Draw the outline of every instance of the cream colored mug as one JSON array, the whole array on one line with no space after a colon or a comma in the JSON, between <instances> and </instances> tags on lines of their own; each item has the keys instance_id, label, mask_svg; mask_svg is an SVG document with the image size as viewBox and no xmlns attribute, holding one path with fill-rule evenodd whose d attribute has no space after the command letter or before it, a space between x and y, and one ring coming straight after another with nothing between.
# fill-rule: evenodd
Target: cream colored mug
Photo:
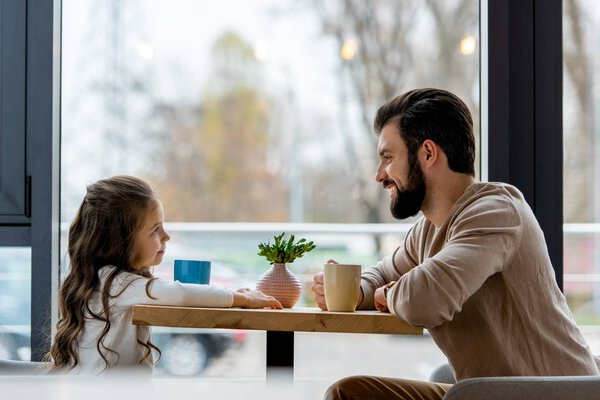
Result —
<instances>
[{"instance_id":1,"label":"cream colored mug","mask_svg":"<svg viewBox=\"0 0 600 400\"><path fill-rule=\"evenodd\" d=\"M361 265L349 264L340 264L328 263L324 265L324 288L325 300L328 311L354 312L358 301L361 276Z\"/></svg>"}]
</instances>

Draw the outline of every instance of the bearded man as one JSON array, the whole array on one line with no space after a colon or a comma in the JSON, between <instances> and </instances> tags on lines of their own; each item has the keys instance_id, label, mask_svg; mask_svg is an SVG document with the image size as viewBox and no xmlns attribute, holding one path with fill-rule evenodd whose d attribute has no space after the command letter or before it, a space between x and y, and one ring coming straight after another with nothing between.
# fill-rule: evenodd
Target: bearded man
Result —
<instances>
[{"instance_id":1,"label":"bearded man","mask_svg":"<svg viewBox=\"0 0 600 400\"><path fill-rule=\"evenodd\" d=\"M471 114L465 104L455 95L443 90L429 89L412 90L393 99L379 109L373 125L378 138L379 163L375 178L390 192L391 212L395 218L402 219L423 212L422 216L409 231L404 241L393 253L362 274L358 308L390 312L411 325L426 328L447 358L456 379L496 376L531 376L598 375L599 371L594 357L579 330L555 279L543 233L532 211L519 190L509 184L476 182L474 177L475 143ZM326 399L378 398L393 399L441 399L452 385L402 379L367 376L353 376L334 383L325 394ZM313 291L319 307L326 310L322 272L314 276Z\"/></svg>"}]
</instances>

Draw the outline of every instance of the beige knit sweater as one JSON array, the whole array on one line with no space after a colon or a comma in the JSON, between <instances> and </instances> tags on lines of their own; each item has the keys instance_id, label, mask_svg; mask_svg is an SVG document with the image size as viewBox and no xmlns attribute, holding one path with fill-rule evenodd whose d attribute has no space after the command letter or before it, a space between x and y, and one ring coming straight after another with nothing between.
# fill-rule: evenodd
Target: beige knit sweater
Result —
<instances>
[{"instance_id":1,"label":"beige knit sweater","mask_svg":"<svg viewBox=\"0 0 600 400\"><path fill-rule=\"evenodd\" d=\"M402 246L397 249L392 257L388 257L363 273L361 287L365 296L360 308L373 308L373 294L375 289L391 281L398 281L388 292L388 305L392 313L413 325L427 328L435 342L448 358L457 379L490 376L563 375L598 375L599 371L591 351L578 329L564 297L557 286L543 234L533 213L519 191L511 185L495 183L473 183L452 208L445 223L436 232L435 225L422 217L408 233Z\"/></svg>"}]
</instances>

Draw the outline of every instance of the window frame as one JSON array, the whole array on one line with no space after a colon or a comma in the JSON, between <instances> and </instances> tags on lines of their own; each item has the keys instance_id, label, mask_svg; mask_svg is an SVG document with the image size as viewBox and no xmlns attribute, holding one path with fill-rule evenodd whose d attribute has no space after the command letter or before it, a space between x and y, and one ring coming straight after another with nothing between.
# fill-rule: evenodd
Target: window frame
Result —
<instances>
[{"instance_id":1,"label":"window frame","mask_svg":"<svg viewBox=\"0 0 600 400\"><path fill-rule=\"evenodd\" d=\"M0 99L0 222L3 224L28 223L28 202L26 190L25 157L25 126L26 54L25 50L26 30L26 2L1 2L0 7L0 50L1 54Z\"/></svg>"},{"instance_id":2,"label":"window frame","mask_svg":"<svg viewBox=\"0 0 600 400\"><path fill-rule=\"evenodd\" d=\"M557 282L562 291L563 284L563 214L562 181L563 177L562 98L562 0L550 0L542 2L533 0L482 0L480 4L488 16L484 19L488 42L481 45L486 46L487 92L481 95L487 99L486 112L489 163L488 168L489 180L511 183L521 190L537 218L544 233Z\"/></svg>"},{"instance_id":3,"label":"window frame","mask_svg":"<svg viewBox=\"0 0 600 400\"><path fill-rule=\"evenodd\" d=\"M12 15L11 30L18 33L16 42L4 29L4 19L1 40L3 52L8 42L13 59L2 59L2 66L16 64L19 69L2 76L4 85L5 78L12 81L17 102L16 108L22 107L24 121L20 121L21 115L12 108L2 104L0 115L4 136L5 122L13 118L11 135L20 133L20 139L3 143L3 154L11 153L8 173L15 175L17 184L10 187L23 201L13 215L0 215L0 246L31 246L31 360L40 361L49 350L52 328L56 324L59 246L59 151L60 127L59 122L60 94L60 22L61 0L14 1L2 2L2 18ZM1 198L0 211L6 208L5 198Z\"/></svg>"}]
</instances>

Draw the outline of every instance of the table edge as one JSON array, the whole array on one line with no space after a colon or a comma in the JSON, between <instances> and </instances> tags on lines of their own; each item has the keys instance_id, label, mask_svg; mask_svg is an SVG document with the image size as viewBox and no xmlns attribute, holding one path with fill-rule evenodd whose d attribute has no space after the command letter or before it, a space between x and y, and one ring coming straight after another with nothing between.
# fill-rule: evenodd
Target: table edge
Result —
<instances>
[{"instance_id":1,"label":"table edge","mask_svg":"<svg viewBox=\"0 0 600 400\"><path fill-rule=\"evenodd\" d=\"M317 308L295 308L279 310L263 309L217 308L137 304L132 307L132 324L142 326L166 326L184 328L235 329L291 332L336 333L400 334L405 335L423 335L423 328L411 326L407 322L397 319L394 315L373 310L359 310L353 313L324 311ZM272 324L264 324L259 327L255 326L249 326L240 321L235 324L229 323L223 326L216 320L200 325L182 322L165 324L155 320L148 321L147 313L151 312L158 316L162 313L168 312L173 310L178 310L190 313L202 312L215 317L230 314L233 310L250 318L261 318L266 314L279 314L283 316L293 316L297 320L314 318L314 321L303 321L292 328L287 324L280 326ZM357 319L363 319L371 324L374 317L385 323L377 325L382 329L376 332L366 326L364 329L351 323ZM348 330L333 328L326 322L333 322L342 323Z\"/></svg>"}]
</instances>

